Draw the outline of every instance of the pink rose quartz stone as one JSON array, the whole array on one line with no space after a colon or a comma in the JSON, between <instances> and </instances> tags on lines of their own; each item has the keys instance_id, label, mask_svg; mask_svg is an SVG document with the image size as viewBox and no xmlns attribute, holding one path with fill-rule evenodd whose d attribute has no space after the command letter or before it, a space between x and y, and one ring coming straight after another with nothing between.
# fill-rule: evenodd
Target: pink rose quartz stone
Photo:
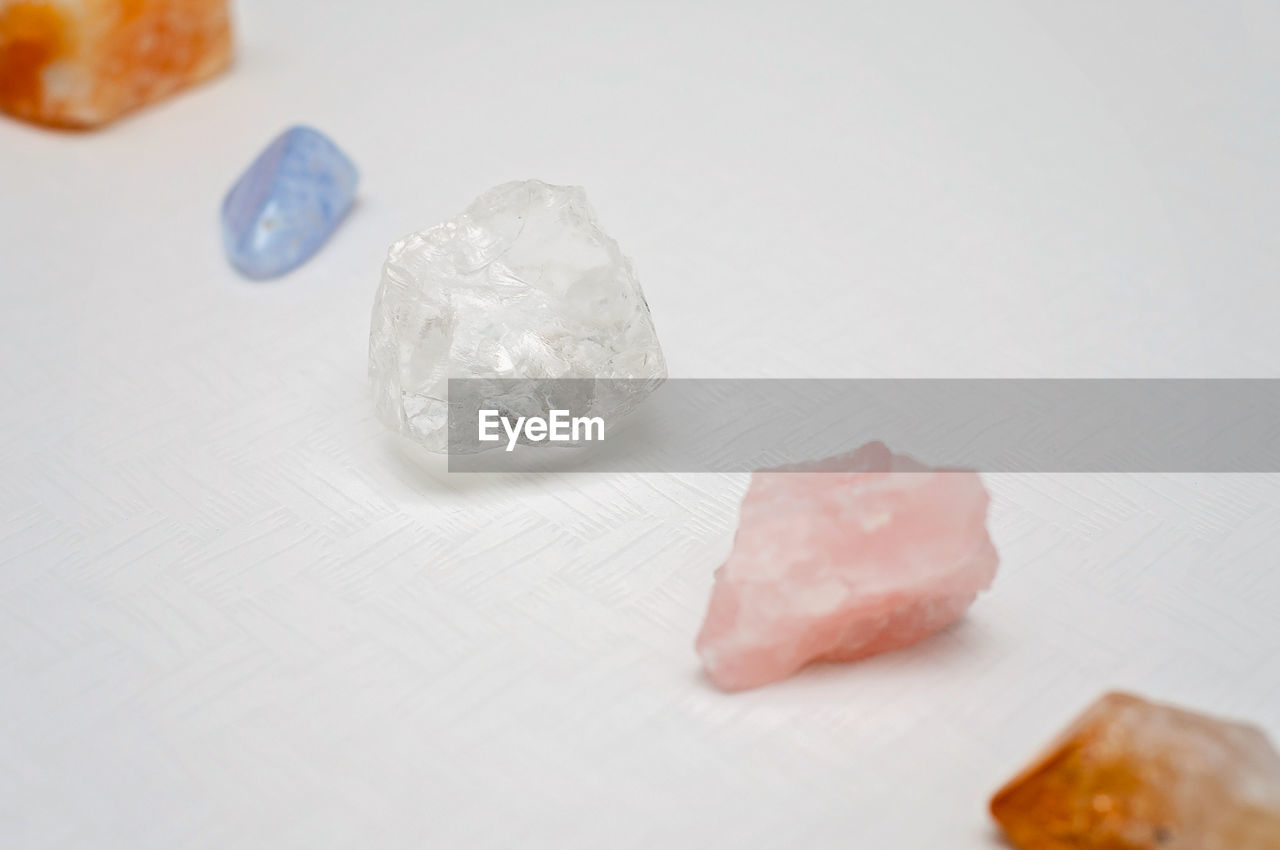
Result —
<instances>
[{"instance_id":1,"label":"pink rose quartz stone","mask_svg":"<svg viewBox=\"0 0 1280 850\"><path fill-rule=\"evenodd\" d=\"M696 645L711 682L726 690L748 689L784 679L814 661L849 661L911 645L957 621L995 576L999 559L985 526L989 497L977 472L929 468L904 455L894 455L883 443L871 442L851 453L813 463L755 472L741 508L740 523L729 558L716 572L710 606Z\"/></svg>"}]
</instances>

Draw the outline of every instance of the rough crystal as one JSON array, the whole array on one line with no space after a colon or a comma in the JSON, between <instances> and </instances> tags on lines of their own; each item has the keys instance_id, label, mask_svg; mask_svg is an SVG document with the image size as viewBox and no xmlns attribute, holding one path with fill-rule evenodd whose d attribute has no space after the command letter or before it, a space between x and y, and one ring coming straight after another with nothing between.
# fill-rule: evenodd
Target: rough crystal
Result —
<instances>
[{"instance_id":1,"label":"rough crystal","mask_svg":"<svg viewBox=\"0 0 1280 850\"><path fill-rule=\"evenodd\" d=\"M231 263L247 276L258 279L273 277L295 268L315 253L338 226L353 203L359 172L347 156L328 138L314 129L298 126L285 131L266 148L235 183L224 200L221 215L224 246Z\"/></svg>"},{"instance_id":2,"label":"rough crystal","mask_svg":"<svg viewBox=\"0 0 1280 850\"><path fill-rule=\"evenodd\" d=\"M456 217L400 240L390 247L373 311L369 347L369 370L380 420L432 452L448 451L448 379L481 378L520 384L567 379L591 379L615 386L635 386L635 393L605 392L590 407L572 412L612 419L622 415L667 374L665 362L640 284L617 243L601 229L582 189L529 180L504 184L487 191Z\"/></svg>"},{"instance_id":3,"label":"rough crystal","mask_svg":"<svg viewBox=\"0 0 1280 850\"><path fill-rule=\"evenodd\" d=\"M38 0L0 0L0 108L24 119L55 126L86 128L104 124L125 112L207 78L226 68L231 60L232 40L226 0Z\"/></svg>"},{"instance_id":4,"label":"rough crystal","mask_svg":"<svg viewBox=\"0 0 1280 850\"><path fill-rule=\"evenodd\" d=\"M785 678L812 661L847 661L910 645L956 621L993 579L999 561L985 525L989 497L978 475L970 471L930 469L905 456L892 454L882 443L870 443L854 452L812 464L755 472L742 505L739 527L729 559L717 570L710 606L696 645L710 679L726 691L754 687Z\"/></svg>"},{"instance_id":5,"label":"rough crystal","mask_svg":"<svg viewBox=\"0 0 1280 850\"><path fill-rule=\"evenodd\" d=\"M1261 729L1151 702L1132 695L1112 693L1098 700L1030 765L992 798L991 810L1014 846L1023 850L1277 850L1280 846L1280 757Z\"/></svg>"}]
</instances>

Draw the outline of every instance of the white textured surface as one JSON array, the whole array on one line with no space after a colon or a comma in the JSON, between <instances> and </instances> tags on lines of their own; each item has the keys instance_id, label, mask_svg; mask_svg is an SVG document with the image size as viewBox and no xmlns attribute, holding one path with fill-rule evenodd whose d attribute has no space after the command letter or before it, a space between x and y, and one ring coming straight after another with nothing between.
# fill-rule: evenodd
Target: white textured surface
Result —
<instances>
[{"instance_id":1,"label":"white textured surface","mask_svg":"<svg viewBox=\"0 0 1280 850\"><path fill-rule=\"evenodd\" d=\"M729 697L703 684L692 648L715 566L727 552L743 478L706 476L561 477L535 482L453 477L408 465L389 449L364 382L368 313L387 244L453 213L488 185L529 176L586 186L605 226L634 257L674 376L1063 375L1275 376L1280 302L1276 3L653 3L298 3L264 2L242 9L242 59L232 76L94 136L58 135L0 121L0 846L20 848L425 848L992 848L985 796L1081 706L1112 685L1261 722L1280 736L1280 481L1271 476L1011 476L990 479L1003 572L961 628L908 652ZM361 202L333 242L299 272L268 286L238 280L220 257L215 210L228 183L276 131L298 120L328 131L363 167Z\"/></svg>"}]
</instances>

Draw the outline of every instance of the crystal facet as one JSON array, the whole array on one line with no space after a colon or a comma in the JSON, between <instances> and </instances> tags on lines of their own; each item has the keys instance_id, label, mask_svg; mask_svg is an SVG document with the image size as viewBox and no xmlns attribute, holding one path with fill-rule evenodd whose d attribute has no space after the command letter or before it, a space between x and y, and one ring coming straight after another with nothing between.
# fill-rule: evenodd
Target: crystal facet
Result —
<instances>
[{"instance_id":1,"label":"crystal facet","mask_svg":"<svg viewBox=\"0 0 1280 850\"><path fill-rule=\"evenodd\" d=\"M0 108L24 119L55 126L86 128L101 125L125 112L214 75L228 66L231 56L231 32L226 0L10 0L0 0Z\"/></svg>"},{"instance_id":2,"label":"crystal facet","mask_svg":"<svg viewBox=\"0 0 1280 850\"><path fill-rule=\"evenodd\" d=\"M1014 846L1023 850L1277 850L1280 846L1280 757L1261 729L1151 702L1132 695L1113 693L1102 697L1053 742L1045 752L991 799L991 811Z\"/></svg>"},{"instance_id":3,"label":"crystal facet","mask_svg":"<svg viewBox=\"0 0 1280 850\"><path fill-rule=\"evenodd\" d=\"M270 278L291 270L313 255L336 229L354 201L358 172L349 158L321 133L308 127L292 127L274 140L235 183L223 202L221 215L224 246L231 263L249 278Z\"/></svg>"},{"instance_id":4,"label":"crystal facet","mask_svg":"<svg viewBox=\"0 0 1280 850\"><path fill-rule=\"evenodd\" d=\"M755 472L742 505L739 527L729 559L717 570L710 606L696 644L710 680L725 690L752 688L785 678L812 661L847 661L910 645L956 621L993 579L999 561L985 525L989 497L978 475L970 471L927 468L907 456L893 454L881 443L870 443L851 453L810 464Z\"/></svg>"},{"instance_id":5,"label":"crystal facet","mask_svg":"<svg viewBox=\"0 0 1280 850\"><path fill-rule=\"evenodd\" d=\"M530 181L506 183L487 191L456 217L400 240L390 247L373 311L369 347L369 368L378 416L389 427L433 452L448 450L448 379L475 378L521 381L588 379L650 388L666 376L666 365L640 284L617 243L601 229L582 189ZM597 407L573 412L613 419L625 413L638 399L610 393L597 400Z\"/></svg>"}]
</instances>

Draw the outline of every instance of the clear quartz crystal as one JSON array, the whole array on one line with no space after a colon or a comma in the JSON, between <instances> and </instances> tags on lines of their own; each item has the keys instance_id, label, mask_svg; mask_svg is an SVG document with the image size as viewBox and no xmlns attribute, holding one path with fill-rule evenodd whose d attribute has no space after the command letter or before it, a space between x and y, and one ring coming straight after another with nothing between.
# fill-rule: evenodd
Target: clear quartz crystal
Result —
<instances>
[{"instance_id":1,"label":"clear quartz crystal","mask_svg":"<svg viewBox=\"0 0 1280 850\"><path fill-rule=\"evenodd\" d=\"M448 451L448 379L492 378L510 395L537 396L536 381L550 379L594 379L633 389L600 394L572 413L615 419L623 415L666 376L666 365L640 284L617 243L601 229L582 189L529 181L507 183L487 191L456 217L397 241L389 250L373 311L369 348L369 368L378 416L388 426L433 452ZM522 407L508 396L501 407L508 410Z\"/></svg>"}]
</instances>

